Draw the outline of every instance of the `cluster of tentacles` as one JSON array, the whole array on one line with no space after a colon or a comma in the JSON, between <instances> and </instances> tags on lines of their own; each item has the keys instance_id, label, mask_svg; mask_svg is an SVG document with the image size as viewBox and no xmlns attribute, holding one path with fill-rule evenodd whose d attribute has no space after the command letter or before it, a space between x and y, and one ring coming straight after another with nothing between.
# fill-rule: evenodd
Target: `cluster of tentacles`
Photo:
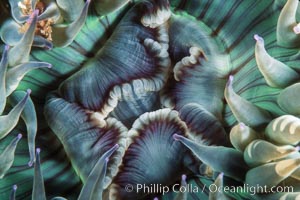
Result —
<instances>
[{"instance_id":1,"label":"cluster of tentacles","mask_svg":"<svg viewBox=\"0 0 300 200\"><path fill-rule=\"evenodd\" d=\"M0 147L4 147L0 155L0 197L6 199L13 185L10 199L43 199L47 197L75 199L201 199L207 196L211 199L298 199L300 191L300 157L298 145L300 138L299 68L300 27L297 23L299 17L298 0L252 1L244 0L223 2L210 0L200 1L184 1L153 0L130 2L123 0L111 2L98 0L52 1L8 0L9 5L1 2L2 15L0 34L3 48L0 66ZM198 191L170 192L142 190L138 185L148 188L158 185L171 187L176 184L182 187L190 186ZM208 193L209 184L214 183L220 187L236 188L244 184L255 189L253 193L220 190ZM23 145L20 132L27 132L28 145ZM25 156L29 149L29 165L24 164ZM281 189L288 185L293 192ZM22 193L18 196L17 185ZM18 123L20 116L24 122Z\"/></svg>"}]
</instances>

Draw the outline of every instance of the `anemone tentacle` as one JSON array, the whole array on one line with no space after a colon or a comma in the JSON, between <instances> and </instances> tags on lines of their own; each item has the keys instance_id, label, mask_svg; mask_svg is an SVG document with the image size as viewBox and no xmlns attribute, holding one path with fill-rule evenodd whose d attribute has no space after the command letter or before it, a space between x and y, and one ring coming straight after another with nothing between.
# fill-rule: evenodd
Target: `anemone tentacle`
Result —
<instances>
[{"instance_id":1,"label":"anemone tentacle","mask_svg":"<svg viewBox=\"0 0 300 200\"><path fill-rule=\"evenodd\" d=\"M0 179L2 179L5 175L9 169L12 165L14 160L15 151L18 143L21 138L22 138L22 134L18 134L18 136L13 140L11 142L4 150L0 155L1 160L0 165Z\"/></svg>"}]
</instances>

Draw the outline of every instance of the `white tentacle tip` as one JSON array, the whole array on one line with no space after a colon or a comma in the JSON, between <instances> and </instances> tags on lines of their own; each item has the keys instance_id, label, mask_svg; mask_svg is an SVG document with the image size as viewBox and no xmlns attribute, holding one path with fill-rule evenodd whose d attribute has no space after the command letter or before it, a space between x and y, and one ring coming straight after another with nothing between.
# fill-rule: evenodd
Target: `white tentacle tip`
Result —
<instances>
[{"instance_id":1,"label":"white tentacle tip","mask_svg":"<svg viewBox=\"0 0 300 200\"><path fill-rule=\"evenodd\" d=\"M224 177L224 173L222 171L219 175L220 178L223 178Z\"/></svg>"},{"instance_id":2,"label":"white tentacle tip","mask_svg":"<svg viewBox=\"0 0 300 200\"><path fill-rule=\"evenodd\" d=\"M234 80L234 76L232 75L230 75L227 82L226 86L228 87L232 86L233 80Z\"/></svg>"},{"instance_id":3,"label":"white tentacle tip","mask_svg":"<svg viewBox=\"0 0 300 200\"><path fill-rule=\"evenodd\" d=\"M263 43L264 41L264 39L257 34L256 35L255 33L254 38L257 42Z\"/></svg>"},{"instance_id":4,"label":"white tentacle tip","mask_svg":"<svg viewBox=\"0 0 300 200\"><path fill-rule=\"evenodd\" d=\"M4 50L4 51L8 51L10 47L9 45L5 45Z\"/></svg>"},{"instance_id":5,"label":"white tentacle tip","mask_svg":"<svg viewBox=\"0 0 300 200\"><path fill-rule=\"evenodd\" d=\"M28 164L29 167L32 167L34 162L35 161L29 161Z\"/></svg>"},{"instance_id":6,"label":"white tentacle tip","mask_svg":"<svg viewBox=\"0 0 300 200\"><path fill-rule=\"evenodd\" d=\"M175 133L173 136L173 138L175 141L179 141L180 137L179 135Z\"/></svg>"},{"instance_id":7,"label":"white tentacle tip","mask_svg":"<svg viewBox=\"0 0 300 200\"><path fill-rule=\"evenodd\" d=\"M33 15L37 16L39 13L39 9L35 9L33 13Z\"/></svg>"},{"instance_id":8,"label":"white tentacle tip","mask_svg":"<svg viewBox=\"0 0 300 200\"><path fill-rule=\"evenodd\" d=\"M16 191L18 187L16 186L18 185L13 185L13 190Z\"/></svg>"},{"instance_id":9,"label":"white tentacle tip","mask_svg":"<svg viewBox=\"0 0 300 200\"><path fill-rule=\"evenodd\" d=\"M22 137L22 134L20 132L17 136L17 137L19 141Z\"/></svg>"},{"instance_id":10,"label":"white tentacle tip","mask_svg":"<svg viewBox=\"0 0 300 200\"><path fill-rule=\"evenodd\" d=\"M243 130L247 127L246 126L242 121L240 124L239 122L239 126L241 130Z\"/></svg>"},{"instance_id":11,"label":"white tentacle tip","mask_svg":"<svg viewBox=\"0 0 300 200\"><path fill-rule=\"evenodd\" d=\"M182 180L182 181L186 182L187 177L184 173L181 178Z\"/></svg>"},{"instance_id":12,"label":"white tentacle tip","mask_svg":"<svg viewBox=\"0 0 300 200\"><path fill-rule=\"evenodd\" d=\"M30 95L32 91L31 89L27 89L27 94Z\"/></svg>"},{"instance_id":13,"label":"white tentacle tip","mask_svg":"<svg viewBox=\"0 0 300 200\"><path fill-rule=\"evenodd\" d=\"M41 149L40 148L36 148L36 152L38 155L41 151Z\"/></svg>"},{"instance_id":14,"label":"white tentacle tip","mask_svg":"<svg viewBox=\"0 0 300 200\"><path fill-rule=\"evenodd\" d=\"M293 30L295 34L300 34L300 23L298 24L297 25L293 27Z\"/></svg>"}]
</instances>

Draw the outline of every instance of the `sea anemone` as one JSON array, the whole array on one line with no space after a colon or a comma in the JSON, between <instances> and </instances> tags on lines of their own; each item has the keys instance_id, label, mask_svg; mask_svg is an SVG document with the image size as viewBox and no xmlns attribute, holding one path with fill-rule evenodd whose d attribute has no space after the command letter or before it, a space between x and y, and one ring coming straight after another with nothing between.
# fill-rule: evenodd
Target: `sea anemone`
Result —
<instances>
[{"instance_id":1,"label":"sea anemone","mask_svg":"<svg viewBox=\"0 0 300 200\"><path fill-rule=\"evenodd\" d=\"M156 199L177 200L202 199L298 199L300 191L300 157L298 144L300 140L299 65L300 30L298 0L268 0L264 1L236 0L221 1L217 0L139 0L135 1L121 0L110 1L104 0L8 0L0 2L0 45L1 49L0 82L0 199L108 199Z\"/></svg>"}]
</instances>

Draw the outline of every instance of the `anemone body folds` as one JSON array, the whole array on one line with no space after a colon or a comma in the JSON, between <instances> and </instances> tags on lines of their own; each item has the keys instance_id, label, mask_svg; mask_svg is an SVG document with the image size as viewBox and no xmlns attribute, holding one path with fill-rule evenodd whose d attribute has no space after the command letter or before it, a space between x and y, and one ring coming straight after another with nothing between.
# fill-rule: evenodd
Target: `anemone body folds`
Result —
<instances>
[{"instance_id":1,"label":"anemone body folds","mask_svg":"<svg viewBox=\"0 0 300 200\"><path fill-rule=\"evenodd\" d=\"M31 87L34 105L37 111L37 120L31 104L24 108L24 122L27 127L30 157L30 164L35 163L33 189L32 196L38 198L61 196L83 199L193 199L244 198L270 199L277 198L296 199L299 191L299 154L297 146L300 140L299 103L299 41L297 21L299 17L296 0L254 1L242 0L221 2L212 0L196 1L151 0L130 2L126 1L77 1L77 7L69 1L56 1L52 4L47 1L44 5L48 6L42 14L35 11L30 15L28 31L46 15L51 17L52 39L47 41L31 34L31 42L25 43L33 49L26 51L27 57L22 59L14 55L20 53L23 42L15 42L16 38L22 41L17 34L15 38L8 36L8 28L27 21L14 14L15 22L5 22L1 34L2 42L15 46L8 53L8 69L14 65L34 62L53 69L37 69L36 73L30 72L19 85L12 81L6 83L12 91ZM294 194L285 193L268 195L266 191L254 196L244 192L215 194L206 190L197 194L155 191L144 190L149 188L178 185L203 189L213 182L221 187L246 184L250 186L261 185L281 187L287 184L295 187ZM21 147L17 148L16 163L7 175L8 183L0 187L1 191L16 180L27 182L26 178L33 169L18 166L23 160L25 146L19 136L12 141L20 141ZM42 148L40 161L40 149L34 154L34 138L35 126L28 126L33 121L38 121L37 145ZM28 198L29 187L20 185L19 198ZM14 93L7 101L14 105L23 100ZM6 105L6 98L0 98L0 104ZM68 5L74 6L74 11L68 11ZM45 181L45 189L37 185ZM18 195L18 190L13 189L13 195ZM9 6L17 8L12 0ZM5 77L13 77L13 71ZM6 49L1 57L6 58ZM3 140L9 145L8 140L9 136ZM0 91L6 89L0 85ZM10 13L3 13L6 18ZM49 168L49 174L44 173Z\"/></svg>"}]
</instances>

